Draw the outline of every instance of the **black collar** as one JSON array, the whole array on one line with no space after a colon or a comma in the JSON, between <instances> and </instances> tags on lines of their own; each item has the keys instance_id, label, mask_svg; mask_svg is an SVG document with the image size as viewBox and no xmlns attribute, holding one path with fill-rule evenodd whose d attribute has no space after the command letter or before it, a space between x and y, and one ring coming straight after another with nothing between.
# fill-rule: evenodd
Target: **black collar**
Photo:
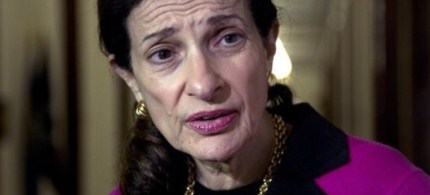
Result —
<instances>
[{"instance_id":1,"label":"black collar","mask_svg":"<svg viewBox=\"0 0 430 195\"><path fill-rule=\"evenodd\" d=\"M309 104L302 103L293 106L288 112L291 113L290 118L284 120L291 122L293 126L292 130L287 141L286 148L281 166L278 169L273 178L273 187L269 188L269 194L323 194L322 190L315 183L316 178L329 171L346 164L349 160L347 137L345 133L333 125L316 112Z\"/></svg>"}]
</instances>

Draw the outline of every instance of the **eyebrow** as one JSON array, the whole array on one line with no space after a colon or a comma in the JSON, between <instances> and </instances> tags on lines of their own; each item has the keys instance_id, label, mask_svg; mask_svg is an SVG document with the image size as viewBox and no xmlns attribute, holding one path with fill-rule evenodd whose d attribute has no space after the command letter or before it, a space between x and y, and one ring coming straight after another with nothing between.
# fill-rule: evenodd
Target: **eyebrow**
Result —
<instances>
[{"instance_id":1,"label":"eyebrow","mask_svg":"<svg viewBox=\"0 0 430 195\"><path fill-rule=\"evenodd\" d=\"M171 35L176 33L177 31L178 33L178 29L173 27L168 27L150 34L146 35L143 39L141 43L142 43L148 40L149 39L156 37L166 37L171 36Z\"/></svg>"},{"instance_id":2,"label":"eyebrow","mask_svg":"<svg viewBox=\"0 0 430 195\"><path fill-rule=\"evenodd\" d=\"M230 15L219 15L211 17L207 20L207 23L210 25L214 25L221 22L226 20L237 19L241 21L243 23L245 23L243 18L236 14L232 14Z\"/></svg>"},{"instance_id":3,"label":"eyebrow","mask_svg":"<svg viewBox=\"0 0 430 195\"><path fill-rule=\"evenodd\" d=\"M177 28L173 27L169 27L163 29L147 35L142 39L141 44L148 40L152 38L159 37L167 37L172 35L178 32L179 31ZM231 14L233 15L219 15L211 17L207 20L207 24L211 25L215 25L222 22L223 21L235 19L237 19L244 23L244 19L240 17L240 16L236 14Z\"/></svg>"}]
</instances>

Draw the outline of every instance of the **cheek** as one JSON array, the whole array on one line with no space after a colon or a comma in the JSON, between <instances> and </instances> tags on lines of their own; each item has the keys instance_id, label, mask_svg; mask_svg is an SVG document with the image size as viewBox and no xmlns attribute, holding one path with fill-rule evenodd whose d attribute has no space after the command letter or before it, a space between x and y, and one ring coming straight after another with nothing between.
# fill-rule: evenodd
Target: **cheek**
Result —
<instances>
[{"instance_id":1,"label":"cheek","mask_svg":"<svg viewBox=\"0 0 430 195\"><path fill-rule=\"evenodd\" d=\"M177 112L177 100L176 102L177 91L174 86L169 87L161 85L157 82L148 82L148 85L145 85L145 87L142 87L142 95L147 107L153 121L156 126L166 138L173 137L177 137L177 134L179 134L181 126L180 121L180 117Z\"/></svg>"},{"instance_id":2,"label":"cheek","mask_svg":"<svg viewBox=\"0 0 430 195\"><path fill-rule=\"evenodd\" d=\"M147 102L149 113L150 111L152 121L163 136L173 147L178 149L180 145L180 138L182 130L179 122L179 118L171 110L172 109L167 107L169 100L164 98L169 97L167 94L163 96L156 96L148 95L144 96L146 104Z\"/></svg>"},{"instance_id":3,"label":"cheek","mask_svg":"<svg viewBox=\"0 0 430 195\"><path fill-rule=\"evenodd\" d=\"M136 78L144 101L154 123L166 139L174 145L175 140L181 132L181 119L178 113L178 102L181 91L181 79L177 75L166 77L157 75L157 73L152 72L146 68L147 66L134 58L133 63L134 73ZM174 82L171 81L173 78Z\"/></svg>"},{"instance_id":4,"label":"cheek","mask_svg":"<svg viewBox=\"0 0 430 195\"><path fill-rule=\"evenodd\" d=\"M257 50L257 52L251 52L245 56L243 56L239 63L241 64L240 69L236 72L233 78L239 80L239 82L243 82L242 84L242 88L247 90L254 91L253 94L258 94L262 91L259 90L267 90L267 85L266 78L267 72L266 65L266 61L260 50Z\"/></svg>"},{"instance_id":5,"label":"cheek","mask_svg":"<svg viewBox=\"0 0 430 195\"><path fill-rule=\"evenodd\" d=\"M142 93L143 100L146 102L151 112L153 112L154 116L163 115L172 115L175 107L178 94L178 86L170 83L167 79L161 78L148 74L141 73L139 79L139 86ZM142 72L150 72L144 70Z\"/></svg>"},{"instance_id":6,"label":"cheek","mask_svg":"<svg viewBox=\"0 0 430 195\"><path fill-rule=\"evenodd\" d=\"M174 116L174 105L173 94L169 93L169 89L161 88L162 87L157 87L157 85L152 85L154 86L150 88L152 89L144 88L142 90L142 96L144 100L151 115L151 117L157 126L161 127L163 127L159 125L166 125L168 120L169 122Z\"/></svg>"},{"instance_id":7,"label":"cheek","mask_svg":"<svg viewBox=\"0 0 430 195\"><path fill-rule=\"evenodd\" d=\"M238 88L241 92L245 100L247 105L251 111L259 111L260 109L265 107L267 99L267 92L268 88L267 79L267 71L265 63L266 61L263 55L263 51L259 50L255 50L258 51L248 55L245 62L240 74L243 74L243 77L237 77L242 79L241 84Z\"/></svg>"}]
</instances>

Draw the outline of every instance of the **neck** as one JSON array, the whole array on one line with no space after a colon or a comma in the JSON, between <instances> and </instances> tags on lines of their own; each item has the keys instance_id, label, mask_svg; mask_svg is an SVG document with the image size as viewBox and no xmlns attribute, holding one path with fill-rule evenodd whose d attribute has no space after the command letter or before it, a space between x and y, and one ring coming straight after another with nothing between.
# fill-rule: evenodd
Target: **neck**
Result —
<instances>
[{"instance_id":1,"label":"neck","mask_svg":"<svg viewBox=\"0 0 430 195\"><path fill-rule=\"evenodd\" d=\"M267 114L262 122L259 126L258 134L256 135L241 148L231 159L222 162L206 161L195 159L197 175L197 180L203 185L214 190L227 190L237 188L246 185L263 178L270 163L271 156L274 149L275 141L274 126L271 117Z\"/></svg>"}]
</instances>

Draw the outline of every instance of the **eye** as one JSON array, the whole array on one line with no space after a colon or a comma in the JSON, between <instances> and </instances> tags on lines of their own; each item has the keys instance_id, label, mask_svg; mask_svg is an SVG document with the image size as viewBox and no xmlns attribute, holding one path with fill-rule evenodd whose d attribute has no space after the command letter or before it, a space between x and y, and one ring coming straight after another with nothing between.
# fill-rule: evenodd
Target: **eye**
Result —
<instances>
[{"instance_id":1,"label":"eye","mask_svg":"<svg viewBox=\"0 0 430 195\"><path fill-rule=\"evenodd\" d=\"M246 36L241 30L231 29L232 28L222 29L221 31L215 38L213 43L212 43L211 47L214 51L224 53L238 52L239 51L244 47L247 41Z\"/></svg>"},{"instance_id":2,"label":"eye","mask_svg":"<svg viewBox=\"0 0 430 195\"><path fill-rule=\"evenodd\" d=\"M236 33L229 33L231 34L227 34L223 36L221 40L221 44L230 45L232 45L240 41L242 37L240 34Z\"/></svg>"},{"instance_id":3,"label":"eye","mask_svg":"<svg viewBox=\"0 0 430 195\"><path fill-rule=\"evenodd\" d=\"M150 62L155 63L163 63L167 62L173 58L174 54L174 52L172 50L168 49L159 49L150 54L149 59Z\"/></svg>"}]
</instances>

